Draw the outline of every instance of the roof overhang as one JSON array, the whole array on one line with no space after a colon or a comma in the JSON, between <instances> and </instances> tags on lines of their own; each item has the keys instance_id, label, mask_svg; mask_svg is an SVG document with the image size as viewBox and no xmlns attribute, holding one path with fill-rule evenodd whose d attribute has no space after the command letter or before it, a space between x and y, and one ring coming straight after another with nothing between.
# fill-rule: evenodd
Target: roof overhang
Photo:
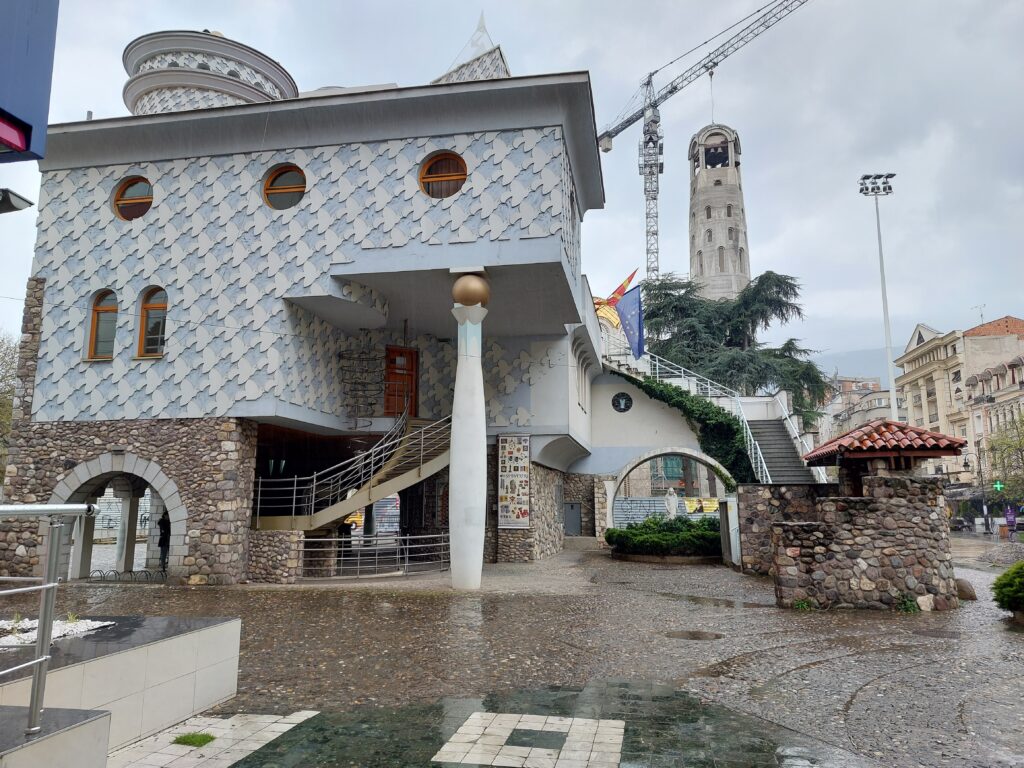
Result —
<instances>
[{"instance_id":1,"label":"roof overhang","mask_svg":"<svg viewBox=\"0 0 1024 768\"><path fill-rule=\"evenodd\" d=\"M255 104L60 124L49 127L47 158L39 164L42 171L115 165L273 150L281 150L460 133L560 126L563 130L581 212L604 207L604 194L589 73L572 73L456 83L341 94L316 95Z\"/></svg>"}]
</instances>

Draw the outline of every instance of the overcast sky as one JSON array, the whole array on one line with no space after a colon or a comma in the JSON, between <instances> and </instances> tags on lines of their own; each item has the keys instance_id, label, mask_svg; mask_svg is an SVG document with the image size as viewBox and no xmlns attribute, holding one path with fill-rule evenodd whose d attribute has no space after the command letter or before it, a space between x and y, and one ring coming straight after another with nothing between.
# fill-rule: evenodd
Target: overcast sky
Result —
<instances>
[{"instance_id":1,"label":"overcast sky","mask_svg":"<svg viewBox=\"0 0 1024 768\"><path fill-rule=\"evenodd\" d=\"M1024 78L1024 3L1004 0L813 0L722 64L715 76L715 118L740 132L752 271L770 270L796 276L802 284L806 320L768 333L769 342L795 336L814 349L832 353L883 345L874 215L871 202L857 194L857 179L865 172L895 171L895 194L880 201L895 347L902 349L916 321L944 330L974 326L982 303L986 319L1022 313L1024 160L1021 84ZM611 121L629 100L644 75L764 4L765 0L637 2L518 0L514 2L314 2L177 0L172 2L61 0L50 122L124 115L122 49L135 36L162 29L216 29L281 61L303 91L323 86L378 83L423 84L445 71L470 36L483 9L493 41L501 44L514 75L586 70L591 73L599 129ZM636 154L639 125L619 136L614 150L603 157L607 208L587 214L583 226L584 267L596 295L605 295L644 260L643 201ZM666 146L661 209L661 271L688 272L686 151L691 134L712 119L706 78L676 95L662 107ZM34 214L0 215L0 295L22 297L34 245ZM36 200L39 177L32 163L0 165L0 183ZM0 298L0 330L20 328L20 302ZM682 70L692 57L658 76L659 85Z\"/></svg>"}]
</instances>

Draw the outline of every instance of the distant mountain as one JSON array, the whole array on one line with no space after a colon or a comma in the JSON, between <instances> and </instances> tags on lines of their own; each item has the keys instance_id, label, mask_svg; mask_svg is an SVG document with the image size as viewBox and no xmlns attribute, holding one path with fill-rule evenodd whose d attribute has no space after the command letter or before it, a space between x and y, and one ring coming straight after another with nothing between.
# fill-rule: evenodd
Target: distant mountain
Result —
<instances>
[{"instance_id":1,"label":"distant mountain","mask_svg":"<svg viewBox=\"0 0 1024 768\"><path fill-rule=\"evenodd\" d=\"M883 389L887 387L888 374L886 363L886 356L884 348L857 350L841 352L831 352L812 355L811 359L829 376L837 373L844 376L865 377L878 377L882 381ZM899 350L894 349L894 358L898 355ZM899 369L895 372L899 375Z\"/></svg>"}]
</instances>

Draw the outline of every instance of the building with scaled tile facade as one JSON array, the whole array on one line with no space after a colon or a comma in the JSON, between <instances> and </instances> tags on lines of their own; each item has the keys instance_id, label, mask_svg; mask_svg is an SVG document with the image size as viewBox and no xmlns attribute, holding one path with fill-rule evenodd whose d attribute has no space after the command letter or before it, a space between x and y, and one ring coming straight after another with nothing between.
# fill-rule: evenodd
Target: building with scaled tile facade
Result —
<instances>
[{"instance_id":1,"label":"building with scaled tile facade","mask_svg":"<svg viewBox=\"0 0 1024 768\"><path fill-rule=\"evenodd\" d=\"M168 571L173 582L230 584L250 578L295 579L294 532L331 536L347 515L387 493L400 493L404 533L445 529L447 447L443 446L398 471L394 457L450 418L456 352L450 294L453 281L466 272L486 276L491 296L483 339L489 470L487 554L490 559L531 560L562 549L564 502L580 503L583 532L599 536L607 523L603 506L638 457L674 450L725 470L702 452L686 420L603 368L599 324L581 263L580 228L585 214L605 204L588 73L511 77L499 46L483 52L424 87L328 88L302 94L280 63L217 33L174 31L143 36L126 47L124 101L132 115L51 126L39 199L38 238L26 298L6 495L9 502L89 502L111 488L123 500L124 530L134 530L140 498L149 490L152 527L166 509L171 523ZM526 518L517 528L498 525L503 503L497 442L505 434L528 438ZM0 522L0 574L37 572L44 541L32 522ZM89 521L63 542L65 562L73 579L89 573ZM391 439L387 460L374 465L374 452ZM634 405L630 414L612 404L625 393Z\"/></svg>"}]
</instances>

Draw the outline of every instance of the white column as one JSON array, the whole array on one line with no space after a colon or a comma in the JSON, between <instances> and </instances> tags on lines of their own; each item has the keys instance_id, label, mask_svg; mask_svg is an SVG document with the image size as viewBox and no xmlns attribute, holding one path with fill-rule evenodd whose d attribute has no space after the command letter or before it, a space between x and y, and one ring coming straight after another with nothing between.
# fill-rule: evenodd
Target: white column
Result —
<instances>
[{"instance_id":1,"label":"white column","mask_svg":"<svg viewBox=\"0 0 1024 768\"><path fill-rule=\"evenodd\" d=\"M128 498L121 498L122 513L117 540L114 569L120 572L130 572L134 570L134 560L139 503L139 498L133 496Z\"/></svg>"},{"instance_id":2,"label":"white column","mask_svg":"<svg viewBox=\"0 0 1024 768\"><path fill-rule=\"evenodd\" d=\"M456 303L452 312L458 322L458 353L452 414L449 479L449 508L452 586L457 589L477 590L481 587L487 492L486 463L486 415L481 360L482 324L488 311L481 305L466 306Z\"/></svg>"},{"instance_id":3,"label":"white column","mask_svg":"<svg viewBox=\"0 0 1024 768\"><path fill-rule=\"evenodd\" d=\"M84 579L89 577L90 573L95 527L95 516L89 517L79 517L75 519L74 528L74 540L69 575L69 579ZM90 499L85 502L91 504L96 504L96 499Z\"/></svg>"}]
</instances>

